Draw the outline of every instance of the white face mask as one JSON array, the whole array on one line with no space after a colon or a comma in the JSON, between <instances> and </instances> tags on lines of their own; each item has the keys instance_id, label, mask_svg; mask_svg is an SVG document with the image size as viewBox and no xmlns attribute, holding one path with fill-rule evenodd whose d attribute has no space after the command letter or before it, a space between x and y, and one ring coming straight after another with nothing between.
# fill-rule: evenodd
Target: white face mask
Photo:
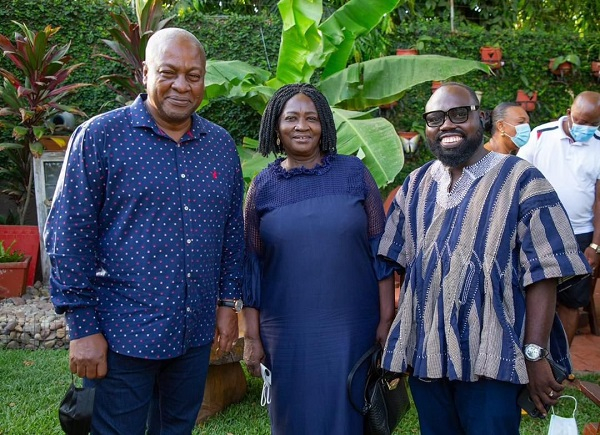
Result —
<instances>
[{"instance_id":1,"label":"white face mask","mask_svg":"<svg viewBox=\"0 0 600 435\"><path fill-rule=\"evenodd\" d=\"M572 413L571 417L562 417L554 414L554 407L552 407L552 413L550 419L550 423L548 433L548 435L578 435L578 430L575 418L575 414L577 407L577 400L572 396L561 396L559 400L565 398L569 398L575 400L575 406Z\"/></svg>"}]
</instances>

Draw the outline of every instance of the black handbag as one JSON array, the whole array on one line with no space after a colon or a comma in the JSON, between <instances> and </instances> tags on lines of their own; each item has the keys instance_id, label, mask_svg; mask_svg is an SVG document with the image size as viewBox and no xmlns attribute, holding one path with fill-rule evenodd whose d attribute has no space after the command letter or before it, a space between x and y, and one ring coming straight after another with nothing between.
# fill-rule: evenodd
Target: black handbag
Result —
<instances>
[{"instance_id":1,"label":"black handbag","mask_svg":"<svg viewBox=\"0 0 600 435\"><path fill-rule=\"evenodd\" d=\"M361 356L352 369L348 376L347 383L347 388L350 402L357 411L364 416L364 435L390 435L398 425L410 406L410 402L406 382L407 374L391 372L381 368L382 347L377 343ZM359 407L354 402L352 398L352 386L354 375L361 365L367 360L371 360L364 392L364 405Z\"/></svg>"},{"instance_id":2,"label":"black handbag","mask_svg":"<svg viewBox=\"0 0 600 435\"><path fill-rule=\"evenodd\" d=\"M59 406L59 419L61 427L66 435L86 435L90 432L93 409L95 392L95 388L83 387L76 387L74 377L72 374L72 381L66 393Z\"/></svg>"}]
</instances>

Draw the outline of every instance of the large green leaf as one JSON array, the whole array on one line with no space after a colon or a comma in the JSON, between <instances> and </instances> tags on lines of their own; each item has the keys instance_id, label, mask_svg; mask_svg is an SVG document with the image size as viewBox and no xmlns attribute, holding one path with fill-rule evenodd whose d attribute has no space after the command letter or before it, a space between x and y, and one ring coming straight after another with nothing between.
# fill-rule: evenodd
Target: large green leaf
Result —
<instances>
[{"instance_id":1,"label":"large green leaf","mask_svg":"<svg viewBox=\"0 0 600 435\"><path fill-rule=\"evenodd\" d=\"M322 14L322 2L313 0L281 0L278 4L283 23L282 39L279 52L276 76L270 85L276 88L286 84L301 82L309 83L316 68L320 67L324 64L323 42L321 34L318 28Z\"/></svg>"},{"instance_id":2,"label":"large green leaf","mask_svg":"<svg viewBox=\"0 0 600 435\"><path fill-rule=\"evenodd\" d=\"M272 155L265 157L258 152L246 146L238 146L237 149L240 157L243 175L246 185L262 170L267 167L268 164L274 160L274 156ZM256 142L254 139L244 138L244 145L248 142Z\"/></svg>"},{"instance_id":3,"label":"large green leaf","mask_svg":"<svg viewBox=\"0 0 600 435\"><path fill-rule=\"evenodd\" d=\"M333 13L330 17L319 26L319 30L323 33L325 53L330 56L326 62L322 76L324 78L345 68L351 53L355 41L358 37L371 31L381 20L384 15L394 10L401 0L370 0L367 8L363 0L351 0Z\"/></svg>"},{"instance_id":4,"label":"large green leaf","mask_svg":"<svg viewBox=\"0 0 600 435\"><path fill-rule=\"evenodd\" d=\"M383 118L371 118L369 113L355 112L339 109L333 109L338 139L338 152L347 155L354 154L361 158L370 171L379 187L383 187L393 181L402 168L404 161L402 146L401 142L392 124Z\"/></svg>"},{"instance_id":5,"label":"large green leaf","mask_svg":"<svg viewBox=\"0 0 600 435\"><path fill-rule=\"evenodd\" d=\"M263 112L265 106L275 90L265 85L266 81L270 78L270 73L263 69L253 66L241 61L214 61L207 61L205 80L205 99L202 106L208 104L209 100L221 97L226 97L240 103L247 104L259 113Z\"/></svg>"},{"instance_id":6,"label":"large green leaf","mask_svg":"<svg viewBox=\"0 0 600 435\"><path fill-rule=\"evenodd\" d=\"M400 99L407 90L419 84L437 80L444 80L476 70L489 73L491 68L481 62L472 60L465 60L435 55L418 55L416 56L388 56L350 65L349 67L321 81L319 87L326 97L331 105L348 109L358 110L392 102Z\"/></svg>"}]
</instances>

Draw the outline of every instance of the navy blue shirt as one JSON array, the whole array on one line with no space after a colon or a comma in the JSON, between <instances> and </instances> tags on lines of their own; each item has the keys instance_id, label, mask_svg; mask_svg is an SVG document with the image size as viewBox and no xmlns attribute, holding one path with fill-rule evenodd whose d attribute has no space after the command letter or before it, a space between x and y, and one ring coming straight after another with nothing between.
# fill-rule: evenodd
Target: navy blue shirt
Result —
<instances>
[{"instance_id":1,"label":"navy blue shirt","mask_svg":"<svg viewBox=\"0 0 600 435\"><path fill-rule=\"evenodd\" d=\"M239 298L242 273L243 245L243 220L242 215L243 181L239 158L233 140L224 129L194 114L191 128L178 143L161 131L144 106L145 95L140 95L132 105L94 117L77 128L71 139L45 230L46 248L52 264L50 281L52 300L58 313L65 313L71 340L102 332L112 350L125 355L154 359L171 358L181 355L190 347L208 344L214 337L216 322L216 302L218 298Z\"/></svg>"}]
</instances>

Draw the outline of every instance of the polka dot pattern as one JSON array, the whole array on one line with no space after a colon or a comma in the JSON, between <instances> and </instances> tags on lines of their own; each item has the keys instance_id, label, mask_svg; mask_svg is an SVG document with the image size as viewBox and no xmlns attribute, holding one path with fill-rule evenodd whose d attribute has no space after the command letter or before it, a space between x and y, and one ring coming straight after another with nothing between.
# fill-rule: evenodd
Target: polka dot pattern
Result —
<instances>
[{"instance_id":1,"label":"polka dot pattern","mask_svg":"<svg viewBox=\"0 0 600 435\"><path fill-rule=\"evenodd\" d=\"M57 188L45 231L46 247L52 264L50 281L53 301L58 312L65 312L72 340L102 331L114 352L138 357L157 359L177 357L190 347L208 344L214 338L216 298L240 298L243 253L243 223L242 214L243 182L239 159L233 140L224 129L194 114L190 131L177 143L161 131L144 106L145 95L141 95L133 104L95 117L80 126L74 133Z\"/></svg>"}]
</instances>

